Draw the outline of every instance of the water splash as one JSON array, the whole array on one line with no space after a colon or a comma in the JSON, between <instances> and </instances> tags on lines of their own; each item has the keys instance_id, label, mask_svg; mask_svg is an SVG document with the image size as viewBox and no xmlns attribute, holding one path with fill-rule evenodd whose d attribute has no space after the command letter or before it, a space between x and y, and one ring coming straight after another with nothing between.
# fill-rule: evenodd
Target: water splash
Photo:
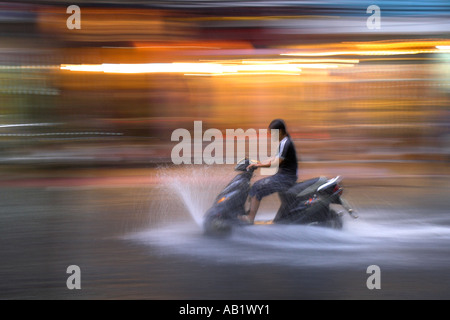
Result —
<instances>
[{"instance_id":1,"label":"water splash","mask_svg":"<svg viewBox=\"0 0 450 320\"><path fill-rule=\"evenodd\" d=\"M360 212L360 218L356 221L344 215L344 230L333 230L319 227L292 225L250 226L236 229L228 239L212 239L204 237L199 227L202 223L203 215L213 202L215 197L232 177L230 169L204 166L184 166L160 171L158 175L161 182L159 192L164 191L164 198L152 198L160 204L157 210L150 215L160 214L170 218L164 226L135 233L126 238L160 250L161 254L173 254L199 258L222 263L257 264L264 263L295 266L316 266L329 267L338 266L351 267L378 264L409 268L429 266L450 267L450 219L447 213L429 210L425 216L419 208L387 208L383 209L367 208ZM190 223L186 223L172 212L175 207L185 213L188 212ZM265 211L258 213L260 217L269 214Z\"/></svg>"},{"instance_id":2,"label":"water splash","mask_svg":"<svg viewBox=\"0 0 450 320\"><path fill-rule=\"evenodd\" d=\"M389 220L377 221L372 217L391 216L396 212L366 211L367 215L359 220L345 219L344 230L336 230L318 227L298 225L273 225L236 228L228 239L217 239L205 238L197 228L184 224L173 224L160 229L137 233L132 236L133 240L159 249L162 255L172 254L222 263L235 264L271 264L302 267L348 267L367 266L373 264L402 268L427 267L450 267L450 258L448 246L450 239L450 226L439 226L424 220L418 221L414 219L409 221L390 223Z\"/></svg>"},{"instance_id":3,"label":"water splash","mask_svg":"<svg viewBox=\"0 0 450 320\"><path fill-rule=\"evenodd\" d=\"M160 170L157 175L161 183L161 187L169 191L174 197L169 201L175 201L179 200L197 226L201 226L203 221L203 217L205 213L213 203L215 197L226 184L228 179L230 179L229 170L224 171L224 167L190 165L173 168L165 168ZM159 209L164 211L164 207ZM168 204L173 206L173 203Z\"/></svg>"}]
</instances>

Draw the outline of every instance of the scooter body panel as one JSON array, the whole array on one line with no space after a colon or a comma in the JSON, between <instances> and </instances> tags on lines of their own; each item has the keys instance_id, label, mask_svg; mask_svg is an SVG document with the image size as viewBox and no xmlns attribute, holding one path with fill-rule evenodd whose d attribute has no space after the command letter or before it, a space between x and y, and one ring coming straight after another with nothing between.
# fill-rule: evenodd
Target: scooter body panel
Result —
<instances>
[{"instance_id":1,"label":"scooter body panel","mask_svg":"<svg viewBox=\"0 0 450 320\"><path fill-rule=\"evenodd\" d=\"M300 224L324 226L338 229L343 227L342 217L329 207L331 203L342 204L340 197L342 193L342 189L339 185L340 178L329 179L325 177L318 177L297 183L287 191L279 194L281 205L271 224ZM216 198L214 203L206 213L204 219L204 229L206 234L223 235L228 235L234 226L242 225L237 216L246 214L245 207L251 185L250 182L253 175L253 171L244 171L235 176ZM241 168L246 168L247 164L240 164Z\"/></svg>"}]
</instances>

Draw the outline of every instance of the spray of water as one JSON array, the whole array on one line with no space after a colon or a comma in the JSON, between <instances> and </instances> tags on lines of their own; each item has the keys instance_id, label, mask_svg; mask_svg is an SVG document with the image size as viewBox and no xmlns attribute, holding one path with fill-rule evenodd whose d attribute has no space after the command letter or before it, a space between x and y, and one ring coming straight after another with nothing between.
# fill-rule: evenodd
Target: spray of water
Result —
<instances>
[{"instance_id":1,"label":"spray of water","mask_svg":"<svg viewBox=\"0 0 450 320\"><path fill-rule=\"evenodd\" d=\"M162 254L188 255L215 261L231 263L271 263L301 266L348 266L378 264L387 264L410 268L416 265L450 266L450 253L448 247L450 239L450 222L446 213L429 211L425 216L421 210L401 208L384 209L368 208L360 212L360 218L356 221L344 215L344 230L334 230L312 226L284 225L254 226L237 228L229 239L206 239L198 227L202 225L203 215L212 204L215 197L233 176L229 168L219 168L212 166L187 166L168 169L162 169L157 173L161 185L157 189L158 194L153 194L152 199L153 206L150 211L150 217L165 217L166 225L156 228L152 228L133 234L131 238L154 248L160 248ZM191 223L186 223L186 216Z\"/></svg>"},{"instance_id":2,"label":"spray of water","mask_svg":"<svg viewBox=\"0 0 450 320\"><path fill-rule=\"evenodd\" d=\"M161 190L166 191L171 199L159 205L159 211L166 212L174 212L173 208L175 204L174 201L184 209L197 226L201 226L204 214L212 204L216 196L226 184L229 177L229 170L225 171L223 167L209 166L187 165L188 166L178 166L174 168L163 168L158 171L157 175ZM153 199L157 201L161 199Z\"/></svg>"}]
</instances>

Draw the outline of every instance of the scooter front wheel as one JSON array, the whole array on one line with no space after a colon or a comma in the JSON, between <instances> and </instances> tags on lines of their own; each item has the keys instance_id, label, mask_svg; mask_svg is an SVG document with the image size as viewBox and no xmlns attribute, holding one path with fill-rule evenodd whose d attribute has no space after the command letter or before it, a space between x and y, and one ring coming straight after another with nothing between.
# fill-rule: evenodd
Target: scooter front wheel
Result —
<instances>
[{"instance_id":1,"label":"scooter front wheel","mask_svg":"<svg viewBox=\"0 0 450 320\"><path fill-rule=\"evenodd\" d=\"M223 219L223 218L216 216L212 217L209 217L205 219L204 224L204 234L209 236L220 237L225 237L231 234L232 228L232 226L229 221Z\"/></svg>"}]
</instances>

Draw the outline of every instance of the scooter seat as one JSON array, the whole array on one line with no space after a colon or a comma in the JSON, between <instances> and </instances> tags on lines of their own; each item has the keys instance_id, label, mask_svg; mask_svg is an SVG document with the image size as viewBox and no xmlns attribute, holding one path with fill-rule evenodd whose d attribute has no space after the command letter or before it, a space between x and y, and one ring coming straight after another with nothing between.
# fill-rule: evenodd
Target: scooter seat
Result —
<instances>
[{"instance_id":1,"label":"scooter seat","mask_svg":"<svg viewBox=\"0 0 450 320\"><path fill-rule=\"evenodd\" d=\"M290 198L302 197L309 194L315 190L321 185L325 183L328 179L325 177L318 177L316 178L315 178L300 182L297 183L292 187L286 191L279 194L282 200L286 200Z\"/></svg>"}]
</instances>

